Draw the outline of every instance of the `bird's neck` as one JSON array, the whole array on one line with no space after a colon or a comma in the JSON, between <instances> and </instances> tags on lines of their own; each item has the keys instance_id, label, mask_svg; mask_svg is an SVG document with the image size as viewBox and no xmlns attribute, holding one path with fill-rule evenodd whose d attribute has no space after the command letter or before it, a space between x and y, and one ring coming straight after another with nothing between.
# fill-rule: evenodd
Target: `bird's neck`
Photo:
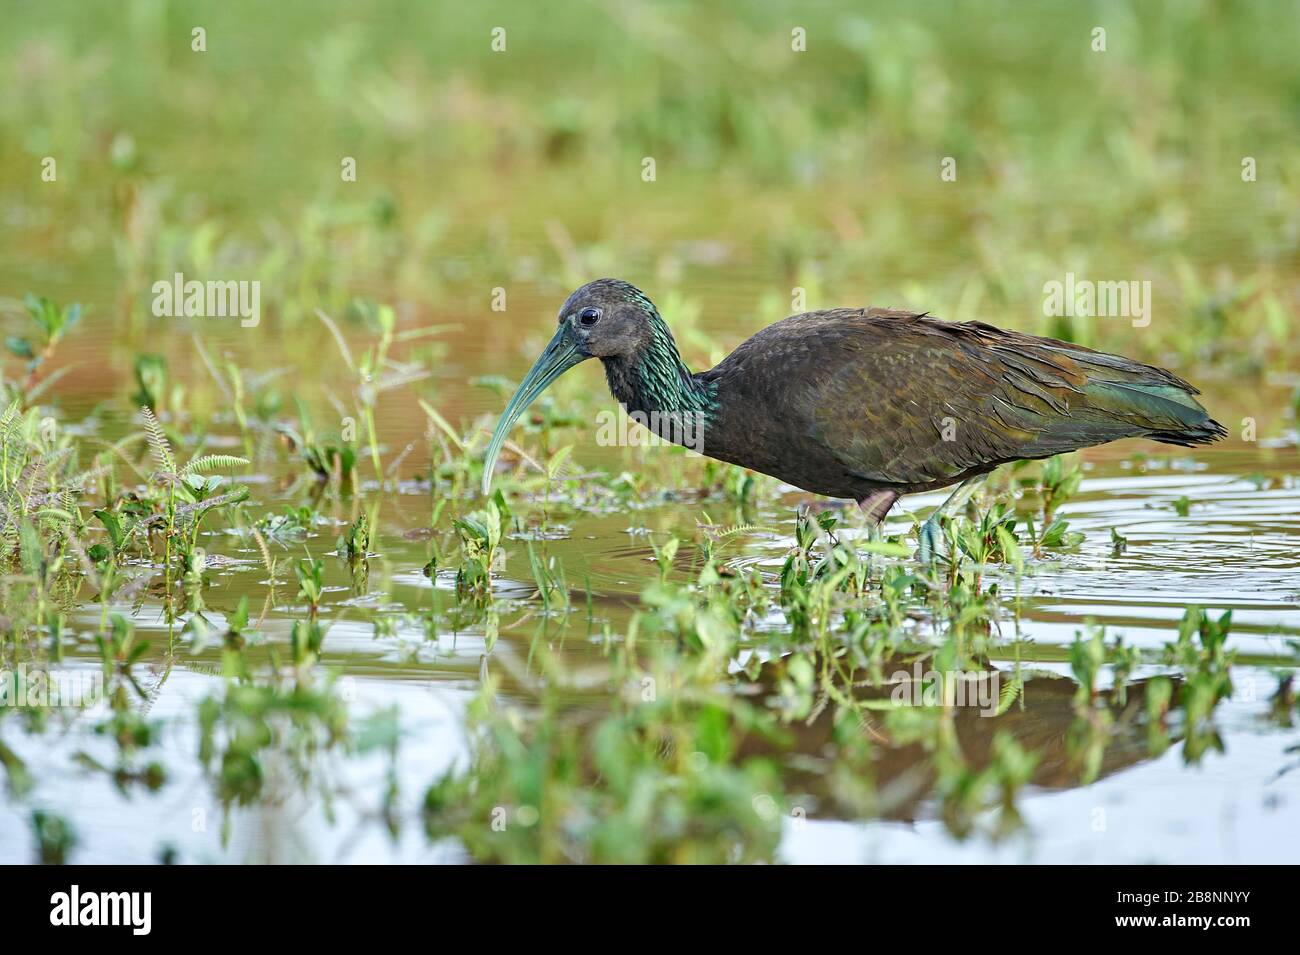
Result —
<instances>
[{"instance_id":1,"label":"bird's neck","mask_svg":"<svg viewBox=\"0 0 1300 955\"><path fill-rule=\"evenodd\" d=\"M629 412L675 414L711 415L717 409L716 386L700 381L683 362L671 333L661 317L655 312L651 317L652 334L649 342L631 356L605 359L604 365L611 393Z\"/></svg>"}]
</instances>

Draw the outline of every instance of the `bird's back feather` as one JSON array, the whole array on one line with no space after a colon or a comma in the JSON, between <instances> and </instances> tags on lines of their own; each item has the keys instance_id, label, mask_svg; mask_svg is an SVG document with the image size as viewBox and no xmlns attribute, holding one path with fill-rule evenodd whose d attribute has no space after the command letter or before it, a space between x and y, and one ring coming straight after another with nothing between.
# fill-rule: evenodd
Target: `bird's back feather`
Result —
<instances>
[{"instance_id":1,"label":"bird's back feather","mask_svg":"<svg viewBox=\"0 0 1300 955\"><path fill-rule=\"evenodd\" d=\"M1197 389L1166 370L1066 342L1001 329L979 322L951 323L922 314L880 309L837 309L793 316L760 331L702 378L716 384L722 406L708 453L760 470L818 493L854 497L878 487L912 491L944 486L1016 459L1040 458L1131 436L1184 445L1209 443L1226 433L1194 398Z\"/></svg>"}]
</instances>

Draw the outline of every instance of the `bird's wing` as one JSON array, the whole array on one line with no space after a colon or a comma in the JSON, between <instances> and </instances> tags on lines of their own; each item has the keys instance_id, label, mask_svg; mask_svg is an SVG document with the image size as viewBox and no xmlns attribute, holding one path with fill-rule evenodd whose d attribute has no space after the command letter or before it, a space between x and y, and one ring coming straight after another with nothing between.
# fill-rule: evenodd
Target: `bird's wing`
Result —
<instances>
[{"instance_id":1,"label":"bird's wing","mask_svg":"<svg viewBox=\"0 0 1300 955\"><path fill-rule=\"evenodd\" d=\"M872 309L815 313L791 320L775 350L809 354L801 370L808 387L784 389L791 419L805 424L810 437L858 477L887 484L925 484L959 476L973 468L1024 458L1040 458L1125 437L1145 435L1175 443L1202 443L1223 433L1191 396L1196 389L1164 370L1067 343L1003 330L981 323L952 323L910 313Z\"/></svg>"}]
</instances>

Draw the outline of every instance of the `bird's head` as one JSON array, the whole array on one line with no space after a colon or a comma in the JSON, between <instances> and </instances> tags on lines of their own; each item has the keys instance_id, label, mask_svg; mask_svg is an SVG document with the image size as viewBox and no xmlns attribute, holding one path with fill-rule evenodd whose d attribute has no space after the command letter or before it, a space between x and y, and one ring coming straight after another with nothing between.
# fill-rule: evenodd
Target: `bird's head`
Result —
<instances>
[{"instance_id":1,"label":"bird's head","mask_svg":"<svg viewBox=\"0 0 1300 955\"><path fill-rule=\"evenodd\" d=\"M568 330L572 339L585 357L595 357L603 359L630 359L644 351L650 344L654 336L653 323L658 314L654 305L641 290L626 282L606 278L591 282L574 291L560 309L558 320L561 331Z\"/></svg>"},{"instance_id":2,"label":"bird's head","mask_svg":"<svg viewBox=\"0 0 1300 955\"><path fill-rule=\"evenodd\" d=\"M654 322L658 317L655 306L640 290L626 282L605 278L588 283L572 293L559 311L557 332L526 375L508 404L493 434L486 453L482 490L488 493L497 454L515 422L549 385L570 368L589 358L608 360L630 359L645 350L654 339Z\"/></svg>"}]
</instances>

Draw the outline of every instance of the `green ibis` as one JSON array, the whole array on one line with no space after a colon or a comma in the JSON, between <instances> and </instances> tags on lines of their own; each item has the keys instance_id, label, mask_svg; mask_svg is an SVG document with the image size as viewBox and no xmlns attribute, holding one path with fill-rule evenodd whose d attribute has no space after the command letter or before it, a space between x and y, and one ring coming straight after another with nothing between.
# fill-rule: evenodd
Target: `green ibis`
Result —
<instances>
[{"instance_id":1,"label":"green ibis","mask_svg":"<svg viewBox=\"0 0 1300 955\"><path fill-rule=\"evenodd\" d=\"M710 457L758 471L815 494L857 501L874 529L902 495L959 485L921 527L919 557L930 561L940 544L939 520L967 500L979 482L1002 463L1046 457L1135 436L1181 446L1207 444L1227 434L1195 399L1197 388L1165 370L1067 342L1002 329L980 322L947 322L923 313L881 308L839 308L794 315L757 332L711 370L694 373L685 366L666 322L644 292L626 282L609 278L593 281L572 293L559 311L557 331L506 407L488 446L482 485L487 494L500 447L520 414L562 373L591 357L601 360L612 396L663 438L684 444L683 435L699 436L695 448Z\"/></svg>"}]
</instances>

